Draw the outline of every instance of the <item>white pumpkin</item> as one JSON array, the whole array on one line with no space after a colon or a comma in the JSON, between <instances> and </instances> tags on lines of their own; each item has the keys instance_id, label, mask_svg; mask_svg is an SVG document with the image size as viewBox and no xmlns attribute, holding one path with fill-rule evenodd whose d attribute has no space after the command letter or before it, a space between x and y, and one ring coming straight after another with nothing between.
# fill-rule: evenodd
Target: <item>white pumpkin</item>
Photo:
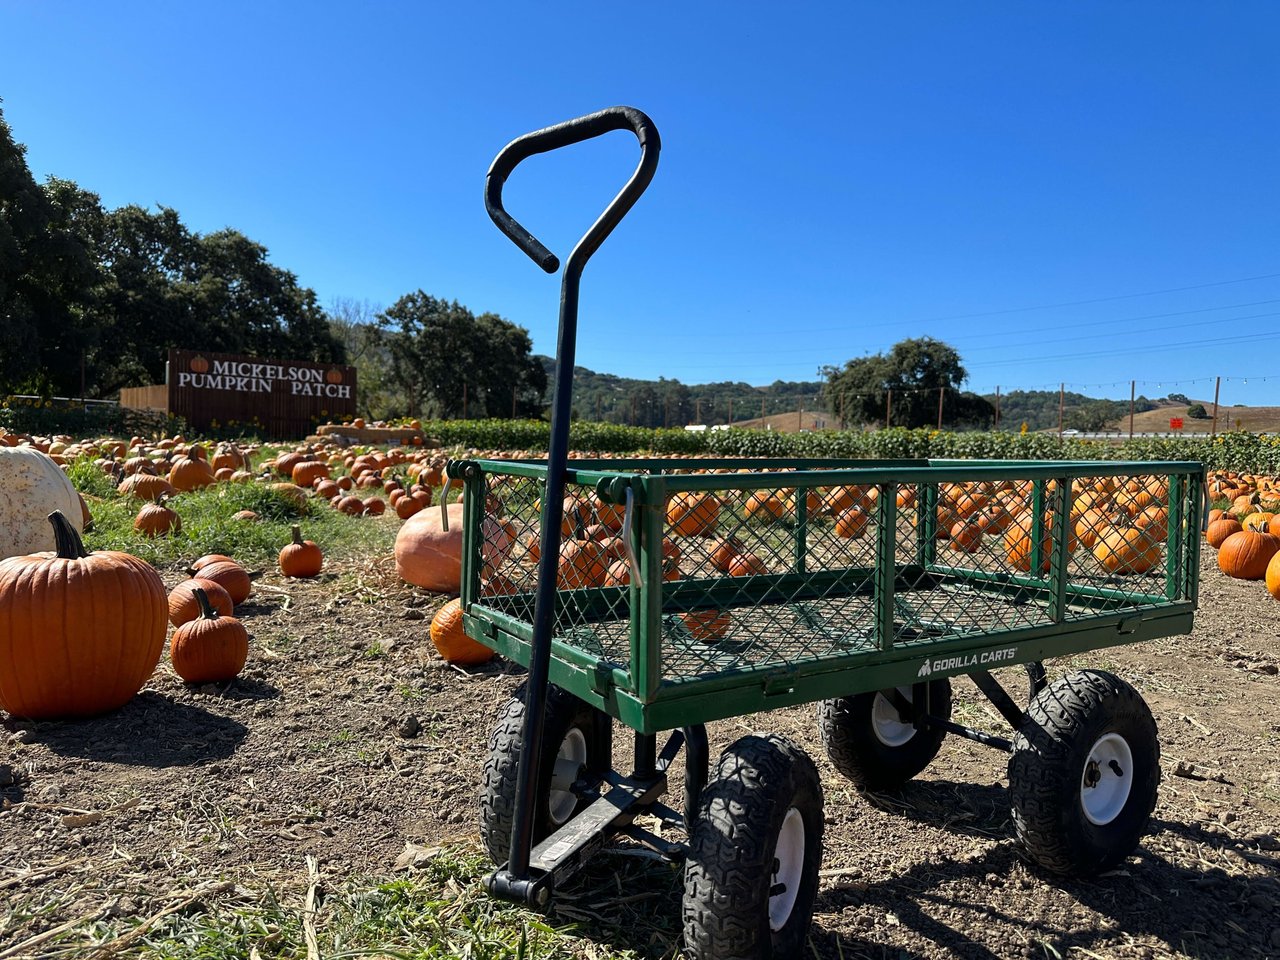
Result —
<instances>
[{"instance_id":1,"label":"white pumpkin","mask_svg":"<svg viewBox=\"0 0 1280 960\"><path fill-rule=\"evenodd\" d=\"M60 510L78 532L82 532L83 518L80 498L65 473L49 456L31 447L0 447L0 488L6 492L0 499L0 559L55 549L53 529L46 517L55 510Z\"/></svg>"}]
</instances>

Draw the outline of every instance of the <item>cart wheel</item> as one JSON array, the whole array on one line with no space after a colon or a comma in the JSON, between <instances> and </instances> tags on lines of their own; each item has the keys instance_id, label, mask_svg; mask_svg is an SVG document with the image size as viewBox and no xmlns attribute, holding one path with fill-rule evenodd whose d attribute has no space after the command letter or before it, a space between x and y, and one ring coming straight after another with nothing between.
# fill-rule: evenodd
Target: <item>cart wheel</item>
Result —
<instances>
[{"instance_id":1,"label":"cart wheel","mask_svg":"<svg viewBox=\"0 0 1280 960\"><path fill-rule=\"evenodd\" d=\"M703 791L699 815L691 835L682 906L686 950L700 960L724 960L744 958L787 958L800 956L808 932L817 890L824 820L822 790L816 767L803 750L785 738L771 735L751 735L734 742L722 754L712 780Z\"/></svg>"},{"instance_id":2,"label":"cart wheel","mask_svg":"<svg viewBox=\"0 0 1280 960\"><path fill-rule=\"evenodd\" d=\"M1159 746L1155 722L1144 700L1131 686L1110 673L1084 669L1057 680L1034 698L1027 712L1027 721L1016 735L1008 770L1013 821L1017 838L1034 861L1053 873L1079 877L1110 869L1130 855L1140 841L1155 803L1159 778Z\"/></svg>"},{"instance_id":3,"label":"cart wheel","mask_svg":"<svg viewBox=\"0 0 1280 960\"><path fill-rule=\"evenodd\" d=\"M607 724L601 724L598 711L557 686L548 685L542 755L538 767L532 842L538 843L580 811L585 802L569 787L586 774L601 775L611 766L611 747ZM500 865L508 861L514 822L518 762L521 750L525 707L526 687L522 685L501 711L489 741L489 754L484 768L480 807L481 838L493 862Z\"/></svg>"},{"instance_id":4,"label":"cart wheel","mask_svg":"<svg viewBox=\"0 0 1280 960\"><path fill-rule=\"evenodd\" d=\"M860 790L881 791L896 789L925 769L939 751L946 732L936 726L917 731L910 722L904 722L890 699L880 692L868 692L820 702L818 708L820 734L829 758L838 771L854 783ZM949 719L951 712L951 686L946 678L929 681L930 712L941 719ZM912 697L912 687L897 688L909 701Z\"/></svg>"}]
</instances>

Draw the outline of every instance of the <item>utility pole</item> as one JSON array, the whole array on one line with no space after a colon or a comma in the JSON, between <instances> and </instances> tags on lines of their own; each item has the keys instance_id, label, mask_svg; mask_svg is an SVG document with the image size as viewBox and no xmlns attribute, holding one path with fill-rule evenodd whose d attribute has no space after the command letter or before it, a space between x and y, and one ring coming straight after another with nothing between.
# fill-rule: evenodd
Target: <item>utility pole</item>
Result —
<instances>
[{"instance_id":1,"label":"utility pole","mask_svg":"<svg viewBox=\"0 0 1280 960\"><path fill-rule=\"evenodd\" d=\"M797 432L803 431L803 422L804 408L803 399L800 400L798 415Z\"/></svg>"},{"instance_id":2,"label":"utility pole","mask_svg":"<svg viewBox=\"0 0 1280 960\"><path fill-rule=\"evenodd\" d=\"M702 422L700 410L701 404L700 398L695 400L695 423L701 424Z\"/></svg>"},{"instance_id":3,"label":"utility pole","mask_svg":"<svg viewBox=\"0 0 1280 960\"><path fill-rule=\"evenodd\" d=\"M1129 439L1132 440L1134 435L1134 412L1136 389L1136 381L1131 381L1131 394L1129 420Z\"/></svg>"},{"instance_id":4,"label":"utility pole","mask_svg":"<svg viewBox=\"0 0 1280 960\"><path fill-rule=\"evenodd\" d=\"M998 430L1000 425L1000 418L1001 414L1000 409L1000 386L997 384L995 398L995 429Z\"/></svg>"},{"instance_id":5,"label":"utility pole","mask_svg":"<svg viewBox=\"0 0 1280 960\"><path fill-rule=\"evenodd\" d=\"M728 400L728 425L732 427L733 421L733 400L731 396Z\"/></svg>"},{"instance_id":6,"label":"utility pole","mask_svg":"<svg viewBox=\"0 0 1280 960\"><path fill-rule=\"evenodd\" d=\"M670 426L669 421L669 394L664 396L663 402L664 404L664 428L668 428Z\"/></svg>"},{"instance_id":7,"label":"utility pole","mask_svg":"<svg viewBox=\"0 0 1280 960\"><path fill-rule=\"evenodd\" d=\"M1063 435L1064 419L1064 401L1065 383L1060 383L1059 406L1058 431L1058 436L1061 441Z\"/></svg>"},{"instance_id":8,"label":"utility pole","mask_svg":"<svg viewBox=\"0 0 1280 960\"><path fill-rule=\"evenodd\" d=\"M1216 436L1216 426L1218 417L1219 401L1219 396L1221 380L1221 376L1216 377L1211 430L1211 438Z\"/></svg>"},{"instance_id":9,"label":"utility pole","mask_svg":"<svg viewBox=\"0 0 1280 960\"><path fill-rule=\"evenodd\" d=\"M840 415L839 413L840 420L840 429L842 430L846 428L845 417L845 397L843 393L841 393L840 400Z\"/></svg>"},{"instance_id":10,"label":"utility pole","mask_svg":"<svg viewBox=\"0 0 1280 960\"><path fill-rule=\"evenodd\" d=\"M888 429L890 425L891 421L892 395L892 388L887 388L886 393L886 407L885 428Z\"/></svg>"},{"instance_id":11,"label":"utility pole","mask_svg":"<svg viewBox=\"0 0 1280 960\"><path fill-rule=\"evenodd\" d=\"M943 419L944 387L940 385L938 392L937 428L939 431L942 429Z\"/></svg>"},{"instance_id":12,"label":"utility pole","mask_svg":"<svg viewBox=\"0 0 1280 960\"><path fill-rule=\"evenodd\" d=\"M630 425L635 426L636 424L636 398L634 393L631 398L631 408Z\"/></svg>"},{"instance_id":13,"label":"utility pole","mask_svg":"<svg viewBox=\"0 0 1280 960\"><path fill-rule=\"evenodd\" d=\"M462 419L467 420L468 398L468 385L464 380L463 391Z\"/></svg>"}]
</instances>

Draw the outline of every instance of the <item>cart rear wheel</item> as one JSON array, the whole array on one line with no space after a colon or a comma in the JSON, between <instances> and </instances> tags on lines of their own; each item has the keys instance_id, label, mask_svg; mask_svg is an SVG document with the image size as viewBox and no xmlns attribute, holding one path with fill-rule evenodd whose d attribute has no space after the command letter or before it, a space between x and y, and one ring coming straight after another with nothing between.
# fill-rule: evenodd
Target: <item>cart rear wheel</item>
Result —
<instances>
[{"instance_id":1,"label":"cart rear wheel","mask_svg":"<svg viewBox=\"0 0 1280 960\"><path fill-rule=\"evenodd\" d=\"M538 766L532 843L538 843L580 811L585 802L570 788L574 782L584 777L603 774L611 764L610 741L595 709L555 685L548 686L542 753ZM483 843L495 864L504 864L508 860L514 823L517 772L522 743L526 688L522 685L501 711L489 742L489 754L484 769L480 808L480 826Z\"/></svg>"},{"instance_id":2,"label":"cart rear wheel","mask_svg":"<svg viewBox=\"0 0 1280 960\"><path fill-rule=\"evenodd\" d=\"M809 928L817 890L824 819L822 791L817 769L803 750L785 738L769 735L753 735L741 738L724 751L709 785L703 790L699 816L693 828L686 868L682 910L686 948L698 960L799 957Z\"/></svg>"},{"instance_id":3,"label":"cart rear wheel","mask_svg":"<svg viewBox=\"0 0 1280 960\"><path fill-rule=\"evenodd\" d=\"M904 720L885 692L869 692L823 701L818 704L819 729L828 756L836 769L862 790L879 791L896 789L925 769L939 751L946 732L936 726L917 731L909 720ZM951 688L948 679L929 681L929 702L931 715L949 720L951 711ZM897 688L909 702L912 698L912 687Z\"/></svg>"},{"instance_id":4,"label":"cart rear wheel","mask_svg":"<svg viewBox=\"0 0 1280 960\"><path fill-rule=\"evenodd\" d=\"M1085 670L1058 679L1034 698L1027 712L1027 720L1016 736L1008 770L1013 821L1018 840L1037 864L1055 873L1079 877L1107 870L1125 859L1138 846L1155 803L1159 778L1159 745L1155 723L1144 700L1131 686L1108 672Z\"/></svg>"}]
</instances>

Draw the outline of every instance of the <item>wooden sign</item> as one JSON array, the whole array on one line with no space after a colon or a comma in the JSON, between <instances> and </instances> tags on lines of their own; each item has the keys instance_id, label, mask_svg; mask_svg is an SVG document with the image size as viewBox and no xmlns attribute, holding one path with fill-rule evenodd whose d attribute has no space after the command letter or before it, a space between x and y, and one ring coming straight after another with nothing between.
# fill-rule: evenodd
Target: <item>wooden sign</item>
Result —
<instances>
[{"instance_id":1,"label":"wooden sign","mask_svg":"<svg viewBox=\"0 0 1280 960\"><path fill-rule=\"evenodd\" d=\"M313 432L317 424L356 415L356 371L354 367L292 360L275 360L207 352L173 349L169 351L167 387L169 412L184 417L194 430L217 429L245 425L264 436L299 439Z\"/></svg>"}]
</instances>

